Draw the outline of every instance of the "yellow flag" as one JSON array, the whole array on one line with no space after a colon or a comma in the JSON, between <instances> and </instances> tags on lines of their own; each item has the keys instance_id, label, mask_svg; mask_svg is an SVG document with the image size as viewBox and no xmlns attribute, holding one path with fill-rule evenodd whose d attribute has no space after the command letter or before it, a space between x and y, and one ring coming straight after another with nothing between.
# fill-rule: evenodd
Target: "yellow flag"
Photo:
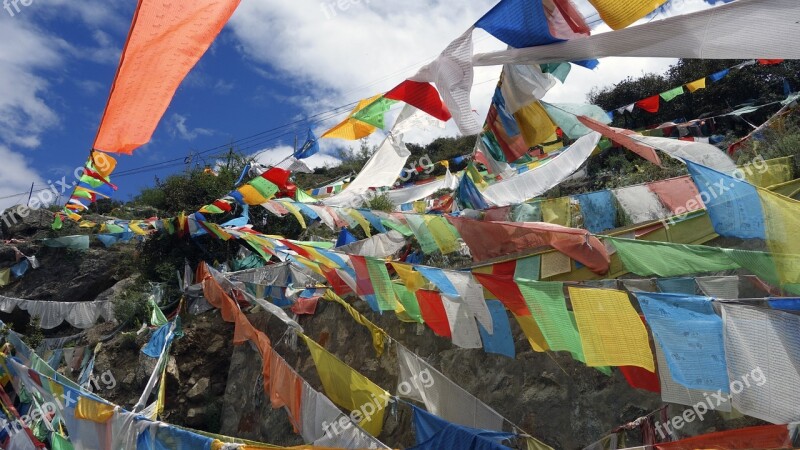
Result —
<instances>
[{"instance_id":1,"label":"yellow flag","mask_svg":"<svg viewBox=\"0 0 800 450\"><path fill-rule=\"evenodd\" d=\"M571 223L570 204L570 199L568 196L544 200L541 204L541 209L544 222L570 227Z\"/></svg>"},{"instance_id":2,"label":"yellow flag","mask_svg":"<svg viewBox=\"0 0 800 450\"><path fill-rule=\"evenodd\" d=\"M555 133L556 127L539 101L527 105L515 113L513 115L519 125L521 133L526 144L529 148L545 142L548 137Z\"/></svg>"},{"instance_id":3,"label":"yellow flag","mask_svg":"<svg viewBox=\"0 0 800 450\"><path fill-rule=\"evenodd\" d=\"M532 316L521 316L514 314L514 316L528 340L534 351L539 352L544 352L550 349L538 325Z\"/></svg>"},{"instance_id":4,"label":"yellow flag","mask_svg":"<svg viewBox=\"0 0 800 450\"><path fill-rule=\"evenodd\" d=\"M0 270L0 286L5 286L9 284L10 284L10 268L8 268Z\"/></svg>"},{"instance_id":5,"label":"yellow flag","mask_svg":"<svg viewBox=\"0 0 800 450\"><path fill-rule=\"evenodd\" d=\"M307 228L304 218L298 208L293 205L292 203L288 202L280 202L282 206L284 206L287 210L291 212L298 221L303 229Z\"/></svg>"},{"instance_id":6,"label":"yellow flag","mask_svg":"<svg viewBox=\"0 0 800 450\"><path fill-rule=\"evenodd\" d=\"M706 87L706 78L701 78L690 83L686 84L687 89L692 93L698 90L707 88Z\"/></svg>"},{"instance_id":7,"label":"yellow flag","mask_svg":"<svg viewBox=\"0 0 800 450\"><path fill-rule=\"evenodd\" d=\"M260 205L268 201L269 199L263 196L257 189L250 185L246 184L236 189L242 195L244 202L248 205Z\"/></svg>"},{"instance_id":8,"label":"yellow flag","mask_svg":"<svg viewBox=\"0 0 800 450\"><path fill-rule=\"evenodd\" d=\"M455 252L459 250L460 246L457 239L460 237L450 224L442 216L432 215L422 215L424 221L434 239L442 254L447 254Z\"/></svg>"},{"instance_id":9,"label":"yellow flag","mask_svg":"<svg viewBox=\"0 0 800 450\"><path fill-rule=\"evenodd\" d=\"M800 256L800 241L797 237L797 233L800 228L800 201L783 196L762 188L757 188L764 213L764 220L766 240L771 252L781 285L800 285Z\"/></svg>"},{"instance_id":10,"label":"yellow flag","mask_svg":"<svg viewBox=\"0 0 800 450\"><path fill-rule=\"evenodd\" d=\"M600 289L569 287L569 293L581 339L587 366L595 367L612 366L638 366L655 373L654 362L647 331L641 319L631 304L627 292L608 289Z\"/></svg>"},{"instance_id":11,"label":"yellow flag","mask_svg":"<svg viewBox=\"0 0 800 450\"><path fill-rule=\"evenodd\" d=\"M344 307L354 320L368 329L372 337L372 343L378 357L382 355L385 349L385 342L388 337L387 333L364 316L348 303L332 291L328 289L322 298L326 300L335 302Z\"/></svg>"},{"instance_id":12,"label":"yellow flag","mask_svg":"<svg viewBox=\"0 0 800 450\"><path fill-rule=\"evenodd\" d=\"M129 223L129 227L131 231L138 235L147 235L148 233L142 229L138 224L142 222L136 221L132 221L130 222Z\"/></svg>"},{"instance_id":13,"label":"yellow flag","mask_svg":"<svg viewBox=\"0 0 800 450\"><path fill-rule=\"evenodd\" d=\"M667 1L665 0L589 0L599 13L601 18L614 30L625 28L653 11Z\"/></svg>"},{"instance_id":14,"label":"yellow flag","mask_svg":"<svg viewBox=\"0 0 800 450\"><path fill-rule=\"evenodd\" d=\"M75 412L75 418L89 420L98 423L106 423L114 416L114 406L102 403L82 396L78 400Z\"/></svg>"},{"instance_id":15,"label":"yellow flag","mask_svg":"<svg viewBox=\"0 0 800 450\"><path fill-rule=\"evenodd\" d=\"M353 118L355 114L383 96L383 94L379 94L371 98L361 100L356 107L345 120L324 133L321 138L337 138L349 140L357 140L368 136L378 129L374 126Z\"/></svg>"},{"instance_id":16,"label":"yellow flag","mask_svg":"<svg viewBox=\"0 0 800 450\"><path fill-rule=\"evenodd\" d=\"M351 208L345 210L346 214L355 220L364 231L367 237L371 237L370 225L368 221L356 210Z\"/></svg>"},{"instance_id":17,"label":"yellow flag","mask_svg":"<svg viewBox=\"0 0 800 450\"><path fill-rule=\"evenodd\" d=\"M390 394L362 375L344 363L335 356L304 334L299 334L305 341L310 351L315 364L326 395L336 404L349 411L358 411L358 416L363 419L358 423L366 431L374 436L378 436L382 429L386 404Z\"/></svg>"},{"instance_id":18,"label":"yellow flag","mask_svg":"<svg viewBox=\"0 0 800 450\"><path fill-rule=\"evenodd\" d=\"M405 264L393 261L392 266L400 277L407 289L413 293L422 288L427 284L427 282L420 272L415 271L412 265Z\"/></svg>"}]
</instances>

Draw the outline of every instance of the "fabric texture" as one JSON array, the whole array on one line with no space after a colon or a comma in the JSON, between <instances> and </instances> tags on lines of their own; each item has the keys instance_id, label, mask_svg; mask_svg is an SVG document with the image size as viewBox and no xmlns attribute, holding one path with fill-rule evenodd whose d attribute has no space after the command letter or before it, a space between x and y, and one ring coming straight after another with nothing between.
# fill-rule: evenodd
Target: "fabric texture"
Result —
<instances>
[{"instance_id":1,"label":"fabric texture","mask_svg":"<svg viewBox=\"0 0 800 450\"><path fill-rule=\"evenodd\" d=\"M600 366L633 366L640 367L655 372L654 361L649 342L648 334L641 320L629 301L627 293L620 291L569 287L568 289L583 347L587 365L595 367Z\"/></svg>"},{"instance_id":2,"label":"fabric texture","mask_svg":"<svg viewBox=\"0 0 800 450\"><path fill-rule=\"evenodd\" d=\"M514 346L514 342L509 323L509 319L504 306L499 300L486 300L486 304L491 315L492 321L492 332L488 331L484 326L479 323L479 330L484 349L487 353L491 353L503 355L513 359L516 355Z\"/></svg>"},{"instance_id":3,"label":"fabric texture","mask_svg":"<svg viewBox=\"0 0 800 450\"><path fill-rule=\"evenodd\" d=\"M524 0L502 0L475 23L475 27L483 29L498 39L511 47L520 48L528 47L562 41L556 38L551 34L544 6L539 2L531 2Z\"/></svg>"},{"instance_id":4,"label":"fabric texture","mask_svg":"<svg viewBox=\"0 0 800 450\"><path fill-rule=\"evenodd\" d=\"M714 394L717 391L705 391L686 388L672 379L670 369L663 351L660 345L656 344L655 350L662 401L668 403L672 403L681 405L692 406L702 403L707 402L709 398L714 399ZM723 412L732 412L730 398L724 395L718 403L715 399L713 402L716 411Z\"/></svg>"},{"instance_id":5,"label":"fabric texture","mask_svg":"<svg viewBox=\"0 0 800 450\"><path fill-rule=\"evenodd\" d=\"M486 222L454 217L448 217L470 249L474 260L480 261L545 246L550 246L562 253L582 263L595 273L602 274L607 272L610 262L606 249L596 237L590 235L587 231L550 224L537 223ZM486 236L493 236L492 241L485 239Z\"/></svg>"},{"instance_id":6,"label":"fabric texture","mask_svg":"<svg viewBox=\"0 0 800 450\"><path fill-rule=\"evenodd\" d=\"M666 0L625 1L613 0L589 0L592 5L597 9L601 17L612 29L616 30L624 28L632 24L645 16L663 4Z\"/></svg>"},{"instance_id":7,"label":"fabric texture","mask_svg":"<svg viewBox=\"0 0 800 450\"><path fill-rule=\"evenodd\" d=\"M413 231L414 235L422 250L426 254L430 254L440 250L432 234L425 224L423 216L415 214L403 214L409 227Z\"/></svg>"},{"instance_id":8,"label":"fabric texture","mask_svg":"<svg viewBox=\"0 0 800 450\"><path fill-rule=\"evenodd\" d=\"M65 321L76 328L86 329L94 326L100 318L110 322L113 318L113 304L111 300L84 302L58 302L29 300L0 296L0 311L10 313L16 308L27 311L30 316L39 319L39 327L43 329L52 329L57 327Z\"/></svg>"},{"instance_id":9,"label":"fabric texture","mask_svg":"<svg viewBox=\"0 0 800 450\"><path fill-rule=\"evenodd\" d=\"M681 177L672 179L653 182L647 184L648 189L653 192L667 209L674 215L678 215L697 210L702 209L704 205L700 198L700 194L690 177Z\"/></svg>"},{"instance_id":10,"label":"fabric texture","mask_svg":"<svg viewBox=\"0 0 800 450\"><path fill-rule=\"evenodd\" d=\"M416 293L417 298L421 314L426 325L438 336L450 338L452 336L448 318L440 293L436 291L420 289Z\"/></svg>"},{"instance_id":11,"label":"fabric texture","mask_svg":"<svg viewBox=\"0 0 800 450\"><path fill-rule=\"evenodd\" d=\"M652 276L667 277L701 273L715 272L739 268L742 267L730 258L719 248L694 245L676 244L606 237L605 240L613 244L626 269L640 276Z\"/></svg>"},{"instance_id":12,"label":"fabric texture","mask_svg":"<svg viewBox=\"0 0 800 450\"><path fill-rule=\"evenodd\" d=\"M482 129L473 112L470 101L470 96L474 75L472 64L473 45L472 38L473 28L469 28L464 34L453 41L439 56L436 60L421 68L417 74L409 79L420 82L431 82L435 84L461 133L465 135L472 135L480 133Z\"/></svg>"},{"instance_id":13,"label":"fabric texture","mask_svg":"<svg viewBox=\"0 0 800 450\"><path fill-rule=\"evenodd\" d=\"M337 251L345 253L378 258L384 258L394 255L405 247L407 243L405 237L397 231L391 230L391 231L373 236L370 238L337 247Z\"/></svg>"},{"instance_id":14,"label":"fabric texture","mask_svg":"<svg viewBox=\"0 0 800 450\"><path fill-rule=\"evenodd\" d=\"M358 410L365 404L374 404L373 395L380 399L384 398L389 394L371 381L345 364L307 336L301 335L305 341L311 353L326 394L333 402L349 411ZM380 401L373 416L363 418L359 425L372 435L377 436L382 430L385 410Z\"/></svg>"},{"instance_id":15,"label":"fabric texture","mask_svg":"<svg viewBox=\"0 0 800 450\"><path fill-rule=\"evenodd\" d=\"M398 343L397 350L400 375L399 379L401 383L405 382L411 388L409 394L398 388L398 395L422 402L430 413L455 424L470 427L498 431L502 430L504 418L490 407L452 381L421 358ZM418 375L423 373L428 375L428 382Z\"/></svg>"},{"instance_id":16,"label":"fabric texture","mask_svg":"<svg viewBox=\"0 0 800 450\"><path fill-rule=\"evenodd\" d=\"M508 110L512 115L519 111L528 105L535 102L544 97L547 92L556 84L555 78L549 74L544 74L538 66L512 65L505 65L503 69L501 92Z\"/></svg>"},{"instance_id":17,"label":"fabric texture","mask_svg":"<svg viewBox=\"0 0 800 450\"><path fill-rule=\"evenodd\" d=\"M789 448L795 445L789 431L790 426L784 425L765 425L710 433L673 442L655 444L654 450L691 450L703 448L748 449Z\"/></svg>"},{"instance_id":18,"label":"fabric texture","mask_svg":"<svg viewBox=\"0 0 800 450\"><path fill-rule=\"evenodd\" d=\"M658 343L664 351L672 379L690 389L729 392L729 385L722 331L722 320L714 311L711 298L678 294L637 293L636 296Z\"/></svg>"},{"instance_id":19,"label":"fabric texture","mask_svg":"<svg viewBox=\"0 0 800 450\"><path fill-rule=\"evenodd\" d=\"M454 227L441 216L428 215L424 215L423 218L425 225L428 229L441 253L446 255L457 251L461 248L458 241L459 236Z\"/></svg>"},{"instance_id":20,"label":"fabric texture","mask_svg":"<svg viewBox=\"0 0 800 450\"><path fill-rule=\"evenodd\" d=\"M139 4L135 14L136 19L127 39L121 60L93 147L106 152L131 154L135 149L149 141L180 83L203 55L231 16L239 4L239 0L208 1L174 4L170 1L160 0Z\"/></svg>"},{"instance_id":21,"label":"fabric texture","mask_svg":"<svg viewBox=\"0 0 800 450\"><path fill-rule=\"evenodd\" d=\"M434 86L427 82L409 80L405 80L397 86L384 95L384 98L402 101L424 112L441 121L447 121L452 117L447 107L443 102L439 94ZM407 130L400 128L400 134Z\"/></svg>"},{"instance_id":22,"label":"fabric texture","mask_svg":"<svg viewBox=\"0 0 800 450\"><path fill-rule=\"evenodd\" d=\"M717 277L697 277L695 280L699 287L706 296L718 299L739 299L739 276L719 276Z\"/></svg>"},{"instance_id":23,"label":"fabric texture","mask_svg":"<svg viewBox=\"0 0 800 450\"><path fill-rule=\"evenodd\" d=\"M550 349L554 351L566 351L572 354L576 360L585 361L580 335L566 307L566 301L563 291L563 283L557 282L539 282L518 280L517 282L533 317L538 325Z\"/></svg>"},{"instance_id":24,"label":"fabric texture","mask_svg":"<svg viewBox=\"0 0 800 450\"><path fill-rule=\"evenodd\" d=\"M576 142L546 164L524 173L493 184L483 191L483 196L496 206L504 206L522 203L547 191L574 173L590 156L600 139L600 134L592 133L578 139Z\"/></svg>"},{"instance_id":25,"label":"fabric texture","mask_svg":"<svg viewBox=\"0 0 800 450\"><path fill-rule=\"evenodd\" d=\"M671 216L670 212L666 209L657 196L644 185L636 185L613 190L614 195L622 209L630 220L630 224L638 224L661 219Z\"/></svg>"},{"instance_id":26,"label":"fabric texture","mask_svg":"<svg viewBox=\"0 0 800 450\"><path fill-rule=\"evenodd\" d=\"M401 140L389 135L370 158L352 182L338 194L323 200L324 205L335 206L346 206L365 192L371 187L384 187L393 185L405 165L410 153Z\"/></svg>"},{"instance_id":27,"label":"fabric texture","mask_svg":"<svg viewBox=\"0 0 800 450\"><path fill-rule=\"evenodd\" d=\"M500 444L500 441L514 437L515 433L510 433L469 428L450 423L434 415L412 406L414 427L416 434L416 445L408 449L413 450L438 450L452 448L483 450L508 450L506 446Z\"/></svg>"},{"instance_id":28,"label":"fabric texture","mask_svg":"<svg viewBox=\"0 0 800 450\"><path fill-rule=\"evenodd\" d=\"M606 137L656 165L661 165L661 159L654 149L648 146L641 144L638 140L638 136L633 137L634 133L628 130L608 126L604 123L585 116L578 116L578 121L587 127L601 134Z\"/></svg>"},{"instance_id":29,"label":"fabric texture","mask_svg":"<svg viewBox=\"0 0 800 450\"><path fill-rule=\"evenodd\" d=\"M582 124L578 119L579 116L589 117L594 120L606 124L611 123L611 120L603 109L595 105L571 104L549 104L543 101L542 103L547 113L555 124L562 129L565 134L572 139L576 139L594 131Z\"/></svg>"},{"instance_id":30,"label":"fabric texture","mask_svg":"<svg viewBox=\"0 0 800 450\"><path fill-rule=\"evenodd\" d=\"M377 95L370 98L360 100L356 106L344 120L330 129L323 133L322 138L336 138L348 140L356 140L364 138L376 131L376 126L361 120L356 119L356 115L367 108L371 105L380 100L381 96Z\"/></svg>"},{"instance_id":31,"label":"fabric texture","mask_svg":"<svg viewBox=\"0 0 800 450\"><path fill-rule=\"evenodd\" d=\"M745 415L780 424L800 421L800 413L796 407L800 402L800 392L796 388L800 382L800 338L797 333L800 322L800 316L784 312L723 303L721 307L729 377L731 381L732 406ZM749 374L749 387L742 380Z\"/></svg>"},{"instance_id":32,"label":"fabric texture","mask_svg":"<svg viewBox=\"0 0 800 450\"><path fill-rule=\"evenodd\" d=\"M785 30L793 29L795 13L799 7L794 0L753 0L744 2L733 2L719 7L688 14L679 15L629 28L548 45L519 49L514 49L475 55L473 61L476 66L508 64L541 64L553 62L586 60L612 56L622 57L678 58L701 59L740 59L769 57L791 59L800 59L800 37L791 36L787 41ZM651 6L661 4L660 0L636 1L598 0L598 3L626 13L641 12L640 5ZM771 27L752 27L754 23L769 23ZM623 26L627 20L614 24ZM675 29L684 30L676 34Z\"/></svg>"},{"instance_id":33,"label":"fabric texture","mask_svg":"<svg viewBox=\"0 0 800 450\"><path fill-rule=\"evenodd\" d=\"M748 183L701 165L687 162L687 166L691 175L701 194L716 233L726 237L767 239L764 222L764 215L757 189Z\"/></svg>"},{"instance_id":34,"label":"fabric texture","mask_svg":"<svg viewBox=\"0 0 800 450\"><path fill-rule=\"evenodd\" d=\"M616 218L617 214L616 207L611 191L604 190L591 193L577 195L574 197L578 200L583 218L584 228L595 234L616 228Z\"/></svg>"},{"instance_id":35,"label":"fabric texture","mask_svg":"<svg viewBox=\"0 0 800 450\"><path fill-rule=\"evenodd\" d=\"M659 150L683 161L690 161L713 169L726 174L732 174L737 169L735 163L722 151L713 145L703 142L686 141L682 140L660 137L640 135L631 135L631 138L636 140L639 144L651 147Z\"/></svg>"},{"instance_id":36,"label":"fabric texture","mask_svg":"<svg viewBox=\"0 0 800 450\"><path fill-rule=\"evenodd\" d=\"M676 278L666 278L656 279L656 283L660 291L664 293L669 293L684 294L694 296L697 292L697 286L694 278L688 277L678 277Z\"/></svg>"}]
</instances>

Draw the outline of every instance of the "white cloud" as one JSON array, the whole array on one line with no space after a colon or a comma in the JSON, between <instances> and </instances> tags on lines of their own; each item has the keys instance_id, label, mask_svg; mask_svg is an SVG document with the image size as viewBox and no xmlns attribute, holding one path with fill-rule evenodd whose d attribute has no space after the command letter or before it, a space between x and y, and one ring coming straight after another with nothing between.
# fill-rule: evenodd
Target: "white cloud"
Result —
<instances>
[{"instance_id":1,"label":"white cloud","mask_svg":"<svg viewBox=\"0 0 800 450\"><path fill-rule=\"evenodd\" d=\"M24 21L8 17L4 17L0 26L0 42L4 43L0 48L0 125L0 141L10 145L33 148L40 144L40 134L45 130L58 125L60 121L55 111L46 103L44 98L49 84L44 78L36 75L37 71L56 68L64 62L60 52L67 45L61 40L41 32Z\"/></svg>"},{"instance_id":2,"label":"white cloud","mask_svg":"<svg viewBox=\"0 0 800 450\"><path fill-rule=\"evenodd\" d=\"M188 117L177 113L173 113L169 120L170 128L170 132L173 136L177 136L184 140L191 141L200 136L209 136L215 134L214 130L202 128L196 128L190 129L187 125Z\"/></svg>"},{"instance_id":3,"label":"white cloud","mask_svg":"<svg viewBox=\"0 0 800 450\"><path fill-rule=\"evenodd\" d=\"M276 0L242 3L230 22L244 56L260 66L254 69L266 77L279 77L297 87L304 95L283 99L298 105L307 113L312 114L390 89L434 57L495 4L498 0L478 0L467 2L448 2L425 0L410 0L400 4L365 0L332 1L298 0L291 2ZM605 58L595 72L576 66L565 85L554 88L546 99L555 102L585 103L590 88L613 85L625 78L651 72L661 73L676 60L641 58ZM472 94L473 107L481 118L485 117L500 71L500 67L480 67L475 70L475 83ZM702 0L673 0L665 10L656 14L655 21L674 14L683 14L710 7ZM474 30L475 53L503 50L506 46L481 30ZM429 141L440 136L452 136L458 133L451 121L445 130L415 133L408 139L418 142ZM599 17L587 0L578 0L577 4L590 23L599 23ZM315 130L320 133L344 117L344 113L317 126ZM603 24L594 31L602 32L610 30ZM383 136L370 137L371 144L379 141ZM341 2L347 9L338 7Z\"/></svg>"},{"instance_id":4,"label":"white cloud","mask_svg":"<svg viewBox=\"0 0 800 450\"><path fill-rule=\"evenodd\" d=\"M0 211L17 204L25 204L32 183L35 183L37 189L43 188L47 186L44 181L29 164L21 154L12 151L6 146L0 145L0 178ZM48 200L48 197L39 196L42 200ZM37 192L33 195L40 196Z\"/></svg>"},{"instance_id":5,"label":"white cloud","mask_svg":"<svg viewBox=\"0 0 800 450\"><path fill-rule=\"evenodd\" d=\"M292 154L293 150L292 146L280 146L263 150L256 153L256 161L265 165L271 166L279 163ZM313 169L327 166L332 167L341 163L341 160L333 156L323 153L318 153L310 157L302 160L308 166Z\"/></svg>"}]
</instances>

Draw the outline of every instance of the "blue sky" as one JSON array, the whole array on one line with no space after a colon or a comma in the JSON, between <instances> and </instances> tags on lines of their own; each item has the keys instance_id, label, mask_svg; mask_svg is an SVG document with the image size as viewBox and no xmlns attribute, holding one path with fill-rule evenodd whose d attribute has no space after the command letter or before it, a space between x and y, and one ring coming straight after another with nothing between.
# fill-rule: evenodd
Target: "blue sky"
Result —
<instances>
[{"instance_id":1,"label":"blue sky","mask_svg":"<svg viewBox=\"0 0 800 450\"><path fill-rule=\"evenodd\" d=\"M125 201L155 179L184 169L183 160L189 153L209 149L339 107L390 89L431 59L494 4L496 0L447 1L411 0L402 3L365 0L350 0L345 10L330 1L306 0L243 0L229 24L179 89L150 143L130 156L121 156L117 172L178 159L177 163L151 171L112 178L120 187L117 198ZM0 198L0 208L23 202L32 181L39 188L70 173L85 160L97 129L136 4L135 0L34 0L12 15L0 9L0 149ZM610 58L594 71L577 68L565 85L555 88L546 99L553 101L583 102L590 87L613 84L629 75L663 71L673 60L628 59L623 62ZM291 152L295 132L302 139L310 125L318 134L341 119L347 110L339 109L340 114L324 114L320 122L285 127L265 134L240 146L247 152L260 152L263 162L275 162ZM485 114L500 68L477 68L472 102L479 114ZM335 164L333 148L352 143L325 140L322 154L312 159L311 165ZM501 49L503 45L478 29L475 34L476 52ZM410 136L409 141L423 143L440 135L456 135L452 122L445 130ZM702 0L683 0L679 9L683 12L704 7ZM213 164L217 149L192 162ZM593 12L585 1L579 2L588 16Z\"/></svg>"}]
</instances>

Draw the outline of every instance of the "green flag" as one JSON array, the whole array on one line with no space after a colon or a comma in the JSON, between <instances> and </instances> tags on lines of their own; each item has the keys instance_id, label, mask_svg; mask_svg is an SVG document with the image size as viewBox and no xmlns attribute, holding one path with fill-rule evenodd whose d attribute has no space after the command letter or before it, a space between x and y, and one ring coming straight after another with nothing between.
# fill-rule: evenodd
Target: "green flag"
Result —
<instances>
[{"instance_id":1,"label":"green flag","mask_svg":"<svg viewBox=\"0 0 800 450\"><path fill-rule=\"evenodd\" d=\"M661 98L665 101L668 102L679 96L684 94L684 90L683 86L680 86L660 94Z\"/></svg>"},{"instance_id":2,"label":"green flag","mask_svg":"<svg viewBox=\"0 0 800 450\"><path fill-rule=\"evenodd\" d=\"M382 129L385 127L385 114L396 101L381 97L357 112L353 116L353 118L365 123L369 124Z\"/></svg>"}]
</instances>

